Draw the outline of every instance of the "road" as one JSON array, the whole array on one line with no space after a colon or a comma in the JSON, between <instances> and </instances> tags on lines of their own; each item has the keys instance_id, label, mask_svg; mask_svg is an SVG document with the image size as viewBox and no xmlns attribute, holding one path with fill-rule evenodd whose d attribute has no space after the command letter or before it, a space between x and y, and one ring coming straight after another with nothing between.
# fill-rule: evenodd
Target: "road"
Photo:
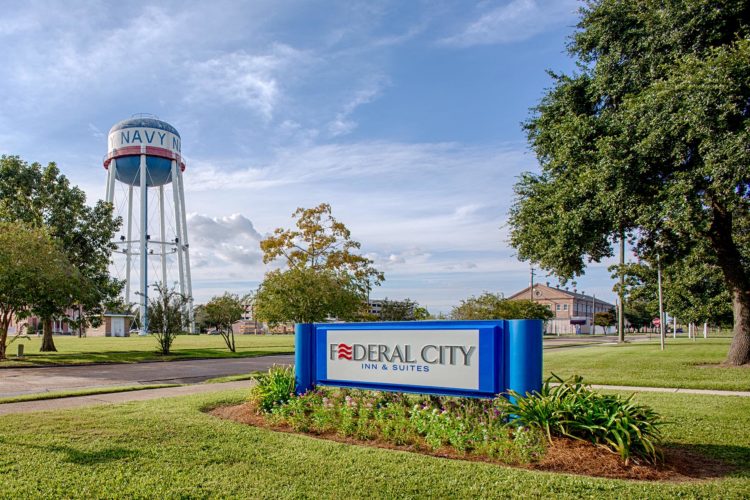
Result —
<instances>
[{"instance_id":1,"label":"road","mask_svg":"<svg viewBox=\"0 0 750 500\"><path fill-rule=\"evenodd\" d=\"M165 383L198 383L211 378L249 373L255 371L266 370L274 364L293 364L294 355L275 355L250 358L213 359L123 364L107 364L91 365L0 369L0 397L6 397L27 394L73 390L98 387L142 385ZM548 337L544 339L544 349L560 349L577 348L610 343L616 343L616 337Z\"/></svg>"},{"instance_id":2,"label":"road","mask_svg":"<svg viewBox=\"0 0 750 500\"><path fill-rule=\"evenodd\" d=\"M54 392L96 387L143 385L171 383L197 383L208 379L230 375L245 374L255 371L266 370L275 364L293 364L294 355L275 355L250 358L213 359L123 364L101 364L97 365L21 368L0 369L0 397L4 397L45 392Z\"/></svg>"}]
</instances>

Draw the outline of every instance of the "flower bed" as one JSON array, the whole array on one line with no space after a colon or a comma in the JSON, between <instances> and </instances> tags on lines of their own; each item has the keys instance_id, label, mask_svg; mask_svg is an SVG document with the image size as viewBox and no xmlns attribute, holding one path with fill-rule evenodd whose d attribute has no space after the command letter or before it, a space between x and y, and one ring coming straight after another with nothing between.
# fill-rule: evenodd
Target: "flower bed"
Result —
<instances>
[{"instance_id":1,"label":"flower bed","mask_svg":"<svg viewBox=\"0 0 750 500\"><path fill-rule=\"evenodd\" d=\"M543 433L537 429L507 424L508 420L507 403L502 399L490 400L432 397L370 391L324 388L318 388L272 409L266 416L270 423L289 425L294 431L324 435L333 433L362 441L380 441L422 450L437 450L448 448L461 454L482 456L513 464L531 462L542 456L545 449Z\"/></svg>"},{"instance_id":2,"label":"flower bed","mask_svg":"<svg viewBox=\"0 0 750 500\"><path fill-rule=\"evenodd\" d=\"M636 404L629 398L605 395L593 391L576 376L567 381L554 376L545 383L539 392L525 397L511 392L514 404L501 395L492 400L415 395L329 388L319 388L299 396L294 395L294 375L292 367L274 367L257 378L257 383L251 391L250 401L274 422L287 424L297 431L323 434L333 432L363 440L381 439L397 445L407 444L425 446L435 449L448 446L459 452L500 459L508 463L528 462L544 453L543 436L551 443L553 436L583 440L619 454L626 464L631 460L657 463L662 459L659 447L661 417L648 407Z\"/></svg>"}]
</instances>

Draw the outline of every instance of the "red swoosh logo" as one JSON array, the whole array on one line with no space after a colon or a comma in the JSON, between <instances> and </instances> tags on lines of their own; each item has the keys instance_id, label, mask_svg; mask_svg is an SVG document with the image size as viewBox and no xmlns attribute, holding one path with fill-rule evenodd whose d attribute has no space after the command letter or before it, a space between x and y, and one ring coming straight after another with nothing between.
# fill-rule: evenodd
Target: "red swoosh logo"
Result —
<instances>
[{"instance_id":1,"label":"red swoosh logo","mask_svg":"<svg viewBox=\"0 0 750 500\"><path fill-rule=\"evenodd\" d=\"M337 345L338 353L338 359L352 360L352 346L347 345L342 343Z\"/></svg>"}]
</instances>

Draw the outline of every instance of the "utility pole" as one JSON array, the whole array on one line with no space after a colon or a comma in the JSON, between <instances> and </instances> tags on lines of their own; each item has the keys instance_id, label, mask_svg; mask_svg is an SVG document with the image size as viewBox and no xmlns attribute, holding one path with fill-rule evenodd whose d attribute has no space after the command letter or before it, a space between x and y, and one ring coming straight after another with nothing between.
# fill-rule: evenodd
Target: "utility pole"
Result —
<instances>
[{"instance_id":1,"label":"utility pole","mask_svg":"<svg viewBox=\"0 0 750 500\"><path fill-rule=\"evenodd\" d=\"M534 299L534 282L535 270L533 266L530 269L530 300L533 301Z\"/></svg>"},{"instance_id":2,"label":"utility pole","mask_svg":"<svg viewBox=\"0 0 750 500\"><path fill-rule=\"evenodd\" d=\"M591 317L592 317L591 321L592 331L592 335L596 333L595 330L595 299L595 294L592 294L592 306Z\"/></svg>"},{"instance_id":3,"label":"utility pole","mask_svg":"<svg viewBox=\"0 0 750 500\"><path fill-rule=\"evenodd\" d=\"M621 230L620 237L620 250L619 283L620 286L619 291L618 338L618 342L622 343L625 341L624 326L624 297L625 293L624 288L624 275L625 253L625 234L624 230Z\"/></svg>"}]
</instances>

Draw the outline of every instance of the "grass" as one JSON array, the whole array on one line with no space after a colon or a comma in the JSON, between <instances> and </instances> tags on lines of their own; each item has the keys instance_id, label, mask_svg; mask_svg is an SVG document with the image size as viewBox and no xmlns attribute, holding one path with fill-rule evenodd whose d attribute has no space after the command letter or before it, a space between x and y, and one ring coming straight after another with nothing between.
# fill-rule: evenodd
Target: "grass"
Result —
<instances>
[{"instance_id":1,"label":"grass","mask_svg":"<svg viewBox=\"0 0 750 500\"><path fill-rule=\"evenodd\" d=\"M293 353L294 349L294 335L236 335L237 353L228 350L221 336L197 335L180 335L175 339L170 356L162 356L157 351L157 341L153 336L143 337L135 336L126 338L96 337L85 338L58 336L54 339L58 352L40 353L41 338L33 336L28 340L18 340L25 345L25 357L21 360L14 359L15 343L11 344L9 351L9 360L0 362L0 367L11 367L41 365L75 365L95 363L129 363L149 361L166 361L205 358L230 358Z\"/></svg>"},{"instance_id":2,"label":"grass","mask_svg":"<svg viewBox=\"0 0 750 500\"><path fill-rule=\"evenodd\" d=\"M593 384L726 390L750 391L750 367L725 367L719 365L726 357L731 339L727 338L692 339L668 339L665 351L660 351L658 341L633 343L611 346L596 346L563 350L544 351L544 363L545 377L552 373L567 378L575 374L581 375L586 383Z\"/></svg>"},{"instance_id":3,"label":"grass","mask_svg":"<svg viewBox=\"0 0 750 500\"><path fill-rule=\"evenodd\" d=\"M243 374L225 376L208 379L203 382L205 384L210 384L230 382L239 381L250 380L256 378L258 374L263 372L256 371L254 372Z\"/></svg>"},{"instance_id":4,"label":"grass","mask_svg":"<svg viewBox=\"0 0 750 500\"><path fill-rule=\"evenodd\" d=\"M668 442L684 444L735 464L739 470L728 478L690 483L642 483L527 471L488 464L438 458L410 453L343 444L296 435L277 433L215 418L200 411L203 407L244 400L247 391L234 391L56 412L0 416L0 498L113 498L117 497L202 498L212 497L257 498L298 498L303 497L348 498L450 497L457 498L524 497L585 498L639 498L688 497L743 498L750 489L750 431L746 417L750 410L750 399L673 394L644 394L637 397L668 417L664 432Z\"/></svg>"},{"instance_id":5,"label":"grass","mask_svg":"<svg viewBox=\"0 0 750 500\"><path fill-rule=\"evenodd\" d=\"M101 387L77 390L47 392L30 394L8 397L0 397L0 404L44 400L91 395L117 393L171 387L177 387L183 384L154 384L150 385L137 385L125 386Z\"/></svg>"}]
</instances>

